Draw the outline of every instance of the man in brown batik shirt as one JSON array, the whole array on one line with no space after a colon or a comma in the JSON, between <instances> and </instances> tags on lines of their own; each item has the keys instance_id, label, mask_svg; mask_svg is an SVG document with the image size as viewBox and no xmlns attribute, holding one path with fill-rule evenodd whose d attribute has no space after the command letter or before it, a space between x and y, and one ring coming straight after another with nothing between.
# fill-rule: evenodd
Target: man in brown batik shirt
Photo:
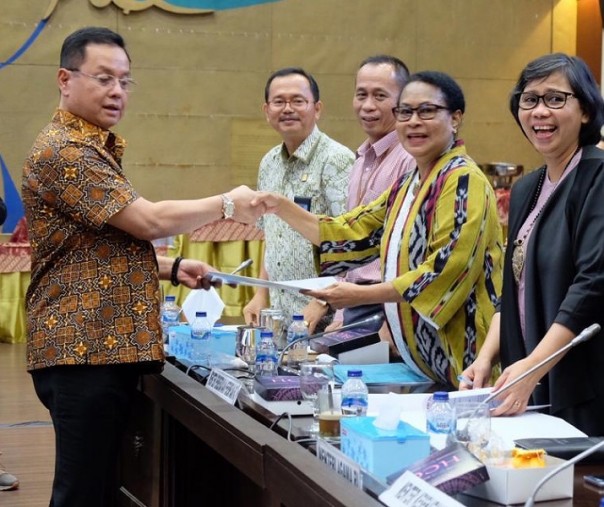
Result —
<instances>
[{"instance_id":1,"label":"man in brown batik shirt","mask_svg":"<svg viewBox=\"0 0 604 507\"><path fill-rule=\"evenodd\" d=\"M130 73L130 60L122 37L110 30L90 27L74 32L63 41L58 79L60 105L49 125L38 136L24 166L22 191L32 248L32 276L26 299L28 331L27 362L38 396L50 412L56 435L56 464L51 506L112 506L116 491L114 473L120 441L140 373L159 371L164 359L159 319L160 300L159 279L167 279L193 287L210 286L205 276L211 267L199 261L156 257L150 240L191 231L223 216L250 223L258 219L258 212L248 204L255 193L243 186L222 195L196 200L149 202L137 193L122 171L121 161L125 141L108 130L121 120L133 82Z\"/></svg>"}]
</instances>

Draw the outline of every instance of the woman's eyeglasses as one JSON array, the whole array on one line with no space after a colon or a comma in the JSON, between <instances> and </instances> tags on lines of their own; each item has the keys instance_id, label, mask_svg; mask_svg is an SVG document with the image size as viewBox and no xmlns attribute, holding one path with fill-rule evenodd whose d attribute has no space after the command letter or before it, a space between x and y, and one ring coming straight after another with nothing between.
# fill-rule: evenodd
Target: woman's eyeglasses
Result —
<instances>
[{"instance_id":1,"label":"woman's eyeglasses","mask_svg":"<svg viewBox=\"0 0 604 507\"><path fill-rule=\"evenodd\" d=\"M398 106L391 109L397 121L405 122L410 120L415 112L416 112L419 118L423 120L429 120L434 118L440 110L449 110L448 107L430 103L426 103L414 108L407 106Z\"/></svg>"},{"instance_id":2,"label":"woman's eyeglasses","mask_svg":"<svg viewBox=\"0 0 604 507\"><path fill-rule=\"evenodd\" d=\"M576 96L572 92L556 91L551 91L541 95L530 92L525 92L519 93L519 100L518 105L520 109L529 110L536 108L540 100L542 100L545 106L550 109L560 109L564 107L568 98Z\"/></svg>"}]
</instances>

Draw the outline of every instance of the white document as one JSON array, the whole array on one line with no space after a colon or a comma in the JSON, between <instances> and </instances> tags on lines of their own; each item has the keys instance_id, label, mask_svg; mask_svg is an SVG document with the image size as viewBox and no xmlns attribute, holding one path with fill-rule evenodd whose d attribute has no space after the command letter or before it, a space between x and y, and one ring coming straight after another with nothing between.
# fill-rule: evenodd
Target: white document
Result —
<instances>
[{"instance_id":1,"label":"white document","mask_svg":"<svg viewBox=\"0 0 604 507\"><path fill-rule=\"evenodd\" d=\"M219 280L226 284L230 284L282 289L298 292L304 289L323 289L337 282L336 277L322 277L300 280L281 281L281 282L272 281L220 272L213 272L208 275L212 281Z\"/></svg>"}]
</instances>

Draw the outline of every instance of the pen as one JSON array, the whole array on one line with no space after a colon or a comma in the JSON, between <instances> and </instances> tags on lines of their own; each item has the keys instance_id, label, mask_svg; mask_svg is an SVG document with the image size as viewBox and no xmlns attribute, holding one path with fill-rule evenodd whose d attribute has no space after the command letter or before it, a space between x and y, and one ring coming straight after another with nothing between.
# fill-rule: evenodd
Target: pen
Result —
<instances>
[{"instance_id":1,"label":"pen","mask_svg":"<svg viewBox=\"0 0 604 507\"><path fill-rule=\"evenodd\" d=\"M248 259L244 261L234 270L229 274L235 274L241 271L249 266L253 263L253 259L249 258Z\"/></svg>"},{"instance_id":2,"label":"pen","mask_svg":"<svg viewBox=\"0 0 604 507\"><path fill-rule=\"evenodd\" d=\"M469 378L461 374L457 376L457 378L459 382L463 382L468 385L471 386L473 386L473 381Z\"/></svg>"}]
</instances>

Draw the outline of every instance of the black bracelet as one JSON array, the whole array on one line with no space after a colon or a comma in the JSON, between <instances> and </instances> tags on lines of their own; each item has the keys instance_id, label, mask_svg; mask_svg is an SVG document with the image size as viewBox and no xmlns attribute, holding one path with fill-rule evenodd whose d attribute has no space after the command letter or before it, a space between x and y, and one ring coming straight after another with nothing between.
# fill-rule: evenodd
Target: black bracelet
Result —
<instances>
[{"instance_id":1,"label":"black bracelet","mask_svg":"<svg viewBox=\"0 0 604 507\"><path fill-rule=\"evenodd\" d=\"M170 280L172 285L176 287L180 284L177 274L178 274L178 269L180 264L183 259L184 258L179 256L175 260L172 266Z\"/></svg>"}]
</instances>

